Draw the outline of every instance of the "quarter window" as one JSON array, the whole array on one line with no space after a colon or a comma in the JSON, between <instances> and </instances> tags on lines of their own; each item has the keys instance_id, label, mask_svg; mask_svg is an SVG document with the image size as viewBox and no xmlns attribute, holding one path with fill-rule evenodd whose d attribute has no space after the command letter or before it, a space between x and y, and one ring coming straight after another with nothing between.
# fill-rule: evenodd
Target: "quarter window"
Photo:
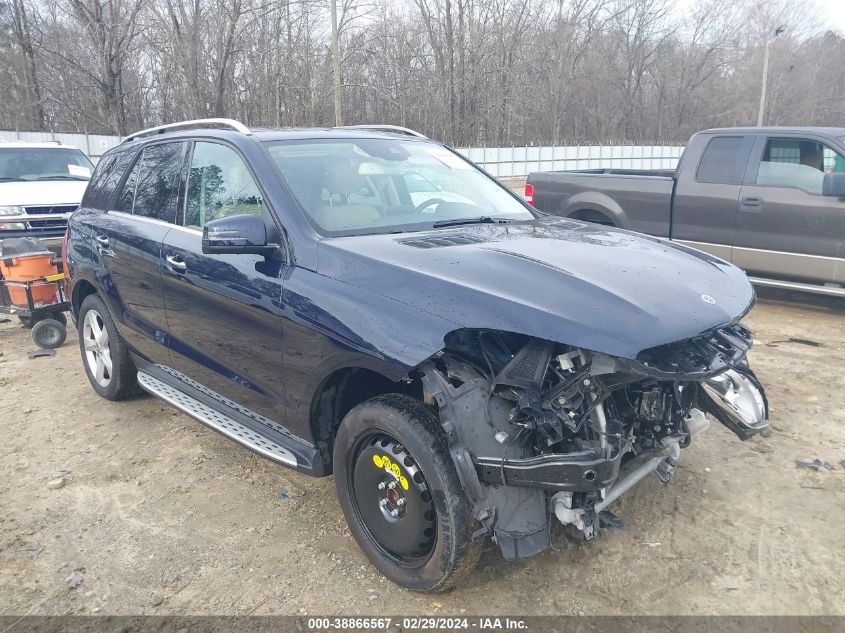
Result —
<instances>
[{"instance_id":1,"label":"quarter window","mask_svg":"<svg viewBox=\"0 0 845 633\"><path fill-rule=\"evenodd\" d=\"M132 152L121 152L108 155L102 158L96 169L91 181L87 188L81 206L92 209L106 210L123 175L132 157Z\"/></svg>"},{"instance_id":2,"label":"quarter window","mask_svg":"<svg viewBox=\"0 0 845 633\"><path fill-rule=\"evenodd\" d=\"M263 197L245 163L235 151L224 145L205 142L196 142L189 171L184 226L200 228L206 223L215 219L240 214L251 214L261 217L263 210Z\"/></svg>"},{"instance_id":3,"label":"quarter window","mask_svg":"<svg viewBox=\"0 0 845 633\"><path fill-rule=\"evenodd\" d=\"M740 184L744 166L740 161L740 152L742 147L743 137L738 136L718 137L711 139L705 150L699 165L696 176L697 181L707 183Z\"/></svg>"},{"instance_id":4,"label":"quarter window","mask_svg":"<svg viewBox=\"0 0 845 633\"><path fill-rule=\"evenodd\" d=\"M758 170L756 184L760 185L797 188L815 194L822 194L824 174L828 172L838 172L845 171L845 161L842 156L822 143L808 139L768 139Z\"/></svg>"},{"instance_id":5,"label":"quarter window","mask_svg":"<svg viewBox=\"0 0 845 633\"><path fill-rule=\"evenodd\" d=\"M114 210L130 214L132 213L138 176L143 161L139 158L130 171L125 181L122 189L114 205Z\"/></svg>"}]
</instances>

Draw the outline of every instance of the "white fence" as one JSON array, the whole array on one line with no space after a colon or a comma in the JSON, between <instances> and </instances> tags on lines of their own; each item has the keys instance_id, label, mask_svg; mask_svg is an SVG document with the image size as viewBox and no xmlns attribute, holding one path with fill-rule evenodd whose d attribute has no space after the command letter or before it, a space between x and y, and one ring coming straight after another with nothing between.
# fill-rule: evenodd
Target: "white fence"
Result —
<instances>
[{"instance_id":1,"label":"white fence","mask_svg":"<svg viewBox=\"0 0 845 633\"><path fill-rule=\"evenodd\" d=\"M486 170L492 175L500 178L524 176L535 171L545 171L610 168L625 169L672 169L676 167L684 147L680 145L581 145L575 146L464 148L457 149L460 153Z\"/></svg>"},{"instance_id":2,"label":"white fence","mask_svg":"<svg viewBox=\"0 0 845 633\"><path fill-rule=\"evenodd\" d=\"M502 178L524 176L533 171L546 171L576 169L618 168L625 169L674 169L683 150L683 145L573 145L569 146L502 147L474 147L457 149L460 153L479 165L494 176ZM0 131L0 141L56 141L82 149L96 163L100 156L122 140L119 136L88 134L37 132Z\"/></svg>"},{"instance_id":3,"label":"white fence","mask_svg":"<svg viewBox=\"0 0 845 633\"><path fill-rule=\"evenodd\" d=\"M29 132L21 131L0 131L0 141L19 141L34 142L57 141L64 145L75 146L83 151L96 163L107 150L119 144L121 140L120 136L76 133Z\"/></svg>"}]
</instances>

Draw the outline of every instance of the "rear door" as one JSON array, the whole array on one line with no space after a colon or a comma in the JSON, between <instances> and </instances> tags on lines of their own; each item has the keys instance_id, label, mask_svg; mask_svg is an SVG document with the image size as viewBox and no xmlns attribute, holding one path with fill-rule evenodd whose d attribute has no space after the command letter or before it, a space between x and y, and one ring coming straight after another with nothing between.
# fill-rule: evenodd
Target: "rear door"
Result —
<instances>
[{"instance_id":1,"label":"rear door","mask_svg":"<svg viewBox=\"0 0 845 633\"><path fill-rule=\"evenodd\" d=\"M685 151L686 156L701 157L696 164L687 164L685 160L680 166L672 206L672 239L711 253L731 262L736 211L743 177L754 140L752 135L734 134L713 135L701 134L695 136Z\"/></svg>"},{"instance_id":2,"label":"rear door","mask_svg":"<svg viewBox=\"0 0 845 633\"><path fill-rule=\"evenodd\" d=\"M279 241L278 232L257 182L246 162L233 147L218 142L198 141L194 144L187 176L187 194L180 216L180 226L166 234L161 256L173 368L218 394L273 420L283 419L283 332L281 302L283 261L256 255L207 255L202 253L202 227L207 221L231 215L250 213L263 218L268 228L268 240Z\"/></svg>"},{"instance_id":3,"label":"rear door","mask_svg":"<svg viewBox=\"0 0 845 633\"><path fill-rule=\"evenodd\" d=\"M170 358L166 345L167 331L160 267L161 242L175 224L180 185L180 176L188 144L184 142L168 142L145 146L136 156L107 212L99 217L93 237L109 277L103 281L115 316L121 324L121 333L133 349L152 361L169 364Z\"/></svg>"},{"instance_id":4,"label":"rear door","mask_svg":"<svg viewBox=\"0 0 845 633\"><path fill-rule=\"evenodd\" d=\"M761 135L757 141L738 205L734 254L734 262L752 274L820 283L845 281L845 201L837 197L822 196L824 172L845 171L845 160L842 153L820 138L809 136L795 136Z\"/></svg>"}]
</instances>

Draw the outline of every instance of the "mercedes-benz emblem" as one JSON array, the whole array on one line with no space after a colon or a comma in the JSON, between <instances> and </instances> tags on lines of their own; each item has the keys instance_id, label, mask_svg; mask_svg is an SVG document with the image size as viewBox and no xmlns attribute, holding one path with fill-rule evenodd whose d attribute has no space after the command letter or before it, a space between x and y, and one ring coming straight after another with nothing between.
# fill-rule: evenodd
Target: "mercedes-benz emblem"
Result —
<instances>
[{"instance_id":1,"label":"mercedes-benz emblem","mask_svg":"<svg viewBox=\"0 0 845 633\"><path fill-rule=\"evenodd\" d=\"M702 301L709 304L714 305L716 304L716 300L711 296L706 294L702 294L701 297Z\"/></svg>"}]
</instances>

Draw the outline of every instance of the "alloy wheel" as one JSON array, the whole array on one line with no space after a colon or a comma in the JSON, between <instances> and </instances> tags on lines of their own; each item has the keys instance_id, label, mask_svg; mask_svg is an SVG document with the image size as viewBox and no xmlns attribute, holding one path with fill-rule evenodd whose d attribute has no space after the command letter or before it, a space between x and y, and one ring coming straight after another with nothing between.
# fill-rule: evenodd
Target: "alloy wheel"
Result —
<instances>
[{"instance_id":1,"label":"alloy wheel","mask_svg":"<svg viewBox=\"0 0 845 633\"><path fill-rule=\"evenodd\" d=\"M112 361L108 331L100 314L92 308L86 314L83 326L83 338L86 361L90 372L97 384L106 388L112 380Z\"/></svg>"}]
</instances>

